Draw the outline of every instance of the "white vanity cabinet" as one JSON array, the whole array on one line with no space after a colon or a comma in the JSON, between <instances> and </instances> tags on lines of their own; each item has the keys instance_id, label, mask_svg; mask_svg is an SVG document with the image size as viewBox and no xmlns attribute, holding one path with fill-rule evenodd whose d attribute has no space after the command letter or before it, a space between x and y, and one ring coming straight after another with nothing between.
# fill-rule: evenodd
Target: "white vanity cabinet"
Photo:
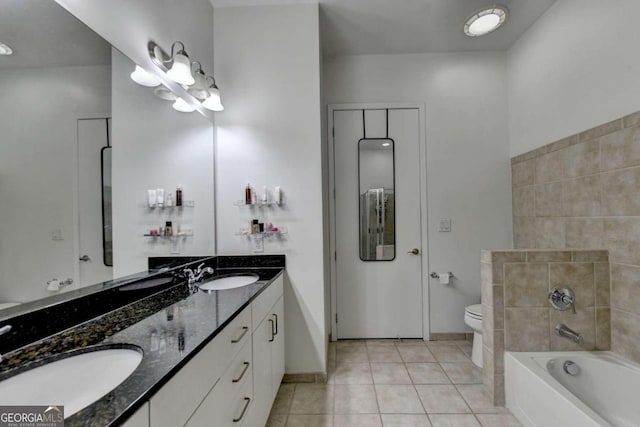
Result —
<instances>
[{"instance_id":1,"label":"white vanity cabinet","mask_svg":"<svg viewBox=\"0 0 640 427\"><path fill-rule=\"evenodd\" d=\"M254 426L264 426L267 420L274 400L284 374L284 315L283 292L283 281L281 276L267 291L256 300L257 304L252 306L253 322L255 326L252 337L254 368L254 401L251 406L247 420L247 425Z\"/></svg>"},{"instance_id":2,"label":"white vanity cabinet","mask_svg":"<svg viewBox=\"0 0 640 427\"><path fill-rule=\"evenodd\" d=\"M281 275L211 341L202 349L129 419L123 425L127 427L259 427L265 425L272 405L284 374L284 324L283 279Z\"/></svg>"},{"instance_id":3,"label":"white vanity cabinet","mask_svg":"<svg viewBox=\"0 0 640 427\"><path fill-rule=\"evenodd\" d=\"M137 410L121 427L149 427L149 403L145 401L144 405Z\"/></svg>"},{"instance_id":4,"label":"white vanity cabinet","mask_svg":"<svg viewBox=\"0 0 640 427\"><path fill-rule=\"evenodd\" d=\"M189 420L217 384L223 377L234 369L233 362L237 361L236 357L242 350L246 350L245 343L251 349L251 308L247 307L190 361L165 384L150 400L150 427L174 427L186 425ZM203 426L215 424L204 424Z\"/></svg>"}]
</instances>

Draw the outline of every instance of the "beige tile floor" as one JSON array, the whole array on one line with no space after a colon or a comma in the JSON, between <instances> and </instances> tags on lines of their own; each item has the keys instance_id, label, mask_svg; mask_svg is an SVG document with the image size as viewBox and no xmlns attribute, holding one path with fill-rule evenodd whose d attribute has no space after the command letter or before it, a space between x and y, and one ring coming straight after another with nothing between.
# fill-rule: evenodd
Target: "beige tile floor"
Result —
<instances>
[{"instance_id":1,"label":"beige tile floor","mask_svg":"<svg viewBox=\"0 0 640 427\"><path fill-rule=\"evenodd\" d=\"M463 341L441 341L425 343L420 340L357 340L332 343L329 350L329 375L327 384L282 384L275 402L267 425L273 427L297 427L352 426L357 427L382 426L484 427L504 427L521 426L518 422L505 408L493 406L483 392L481 371L470 361L471 343Z\"/></svg>"}]
</instances>

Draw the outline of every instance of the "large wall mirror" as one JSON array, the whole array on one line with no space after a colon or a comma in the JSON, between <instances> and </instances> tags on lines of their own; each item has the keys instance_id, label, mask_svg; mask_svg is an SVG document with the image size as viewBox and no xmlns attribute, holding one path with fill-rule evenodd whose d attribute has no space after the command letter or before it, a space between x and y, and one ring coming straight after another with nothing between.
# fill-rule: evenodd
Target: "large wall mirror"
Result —
<instances>
[{"instance_id":1,"label":"large wall mirror","mask_svg":"<svg viewBox=\"0 0 640 427\"><path fill-rule=\"evenodd\" d=\"M361 139L358 144L359 205L359 247L360 259L364 261L390 261L395 259L395 193L394 140L386 138L378 138L374 139Z\"/></svg>"},{"instance_id":2,"label":"large wall mirror","mask_svg":"<svg viewBox=\"0 0 640 427\"><path fill-rule=\"evenodd\" d=\"M211 122L197 113L181 113L171 109L171 103L158 99L150 88L137 85L129 78L136 65L89 28L52 0L3 0L0 15L0 41L13 49L12 55L0 55L0 201L0 310L11 304L22 304L145 271L148 256L188 255L210 255L214 254L213 169L213 128ZM147 204L147 189L164 188L167 194L174 192L179 184L190 205L182 209L150 209ZM190 234L165 239L144 236L164 225L169 220Z\"/></svg>"}]
</instances>

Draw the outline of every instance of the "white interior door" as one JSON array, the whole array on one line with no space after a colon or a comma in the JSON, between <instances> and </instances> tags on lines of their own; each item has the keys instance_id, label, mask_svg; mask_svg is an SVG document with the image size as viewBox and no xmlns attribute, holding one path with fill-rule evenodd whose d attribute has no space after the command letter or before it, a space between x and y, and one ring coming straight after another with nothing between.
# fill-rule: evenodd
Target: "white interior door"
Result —
<instances>
[{"instance_id":1,"label":"white interior door","mask_svg":"<svg viewBox=\"0 0 640 427\"><path fill-rule=\"evenodd\" d=\"M110 119L84 119L78 120L78 191L79 221L79 286L86 286L113 279L113 267L105 265L103 246L102 177L101 152L103 148L108 146L108 124L110 127ZM103 172L110 178L111 171L107 169Z\"/></svg>"},{"instance_id":2,"label":"white interior door","mask_svg":"<svg viewBox=\"0 0 640 427\"><path fill-rule=\"evenodd\" d=\"M420 109L408 109L333 110L334 143L335 206L336 284L337 335L338 339L363 338L423 338L422 262L420 167ZM373 222L384 223L384 235L388 234L386 229L391 226L395 228L395 238L392 245L378 237L377 245L371 256L387 260L363 260L363 253L369 246L360 237L372 231L371 223L361 229L363 200L370 196L364 193L371 187L387 187L381 183L389 172L388 167L372 175L377 181L370 185L366 183L364 160L361 141L367 142L376 140L393 148L394 177L393 192L384 191L394 198L394 224L390 225L388 207L378 209L376 215L383 210L386 216Z\"/></svg>"}]
</instances>

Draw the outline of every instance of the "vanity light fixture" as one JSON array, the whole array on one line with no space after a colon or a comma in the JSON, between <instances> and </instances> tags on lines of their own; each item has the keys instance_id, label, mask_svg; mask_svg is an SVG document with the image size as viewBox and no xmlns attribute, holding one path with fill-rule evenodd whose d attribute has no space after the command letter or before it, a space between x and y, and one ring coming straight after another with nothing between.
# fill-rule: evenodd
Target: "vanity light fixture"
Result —
<instances>
[{"instance_id":1,"label":"vanity light fixture","mask_svg":"<svg viewBox=\"0 0 640 427\"><path fill-rule=\"evenodd\" d=\"M13 50L11 47L4 43L0 42L0 55L8 56L13 54Z\"/></svg>"},{"instance_id":2,"label":"vanity light fixture","mask_svg":"<svg viewBox=\"0 0 640 427\"><path fill-rule=\"evenodd\" d=\"M140 85L148 87L155 87L160 85L160 80L156 77L137 65L136 64L134 72L131 73L130 76L133 81Z\"/></svg>"},{"instance_id":3,"label":"vanity light fixture","mask_svg":"<svg viewBox=\"0 0 640 427\"><path fill-rule=\"evenodd\" d=\"M188 103L183 99L179 97L175 100L175 101L172 106L176 111L188 113L195 111L195 109L192 105Z\"/></svg>"},{"instance_id":4,"label":"vanity light fixture","mask_svg":"<svg viewBox=\"0 0 640 427\"><path fill-rule=\"evenodd\" d=\"M208 88L209 95L202 104L204 108L208 109L212 111L223 111L224 109L223 104L222 106L219 90L217 86L214 78L210 76L207 76L206 79L211 79L213 83Z\"/></svg>"},{"instance_id":5,"label":"vanity light fixture","mask_svg":"<svg viewBox=\"0 0 640 427\"><path fill-rule=\"evenodd\" d=\"M195 83L195 81L191 73L191 62L188 55L185 50L184 43L177 41L172 44L170 60L165 62L172 62L171 66L167 72L167 76L177 83L185 85L191 85ZM174 53L174 51L178 44L182 47Z\"/></svg>"},{"instance_id":6,"label":"vanity light fixture","mask_svg":"<svg viewBox=\"0 0 640 427\"><path fill-rule=\"evenodd\" d=\"M183 43L179 41L173 42L170 55L154 42L149 40L147 47L149 55L153 63L172 80L180 84L189 96L176 89L180 93L174 94L170 84L166 87L160 86L153 90L158 98L175 101L172 108L182 112L191 112L197 110L203 113L203 108L213 111L220 111L224 109L220 99L220 94L214 78L206 75L199 61L190 62ZM208 79L212 79L212 84L208 86Z\"/></svg>"},{"instance_id":7,"label":"vanity light fixture","mask_svg":"<svg viewBox=\"0 0 640 427\"><path fill-rule=\"evenodd\" d=\"M201 101L205 100L209 95L205 74L201 66L200 62L196 61L192 61L192 66L197 64L197 68L194 72L193 70L195 83L187 89L187 92L193 96L197 99Z\"/></svg>"},{"instance_id":8,"label":"vanity light fixture","mask_svg":"<svg viewBox=\"0 0 640 427\"><path fill-rule=\"evenodd\" d=\"M494 31L504 23L508 16L508 10L506 6L498 5L493 5L477 11L467 19L464 25L464 32L467 36L474 37L486 35Z\"/></svg>"},{"instance_id":9,"label":"vanity light fixture","mask_svg":"<svg viewBox=\"0 0 640 427\"><path fill-rule=\"evenodd\" d=\"M174 101L178 98L177 97L174 93L164 86L160 85L154 89L154 95L159 98L163 100L170 101Z\"/></svg>"}]
</instances>

